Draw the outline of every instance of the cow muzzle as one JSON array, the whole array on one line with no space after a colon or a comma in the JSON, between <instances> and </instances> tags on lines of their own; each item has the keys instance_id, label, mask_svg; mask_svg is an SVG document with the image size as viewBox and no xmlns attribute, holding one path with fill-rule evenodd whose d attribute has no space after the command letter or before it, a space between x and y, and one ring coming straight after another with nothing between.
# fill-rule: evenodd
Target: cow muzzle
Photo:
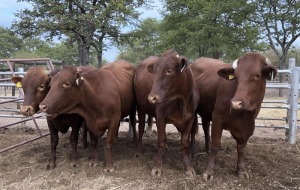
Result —
<instances>
[{"instance_id":1,"label":"cow muzzle","mask_svg":"<svg viewBox=\"0 0 300 190\"><path fill-rule=\"evenodd\" d=\"M153 104L157 104L160 103L160 97L157 95L155 95L149 94L148 97L149 102Z\"/></svg>"},{"instance_id":2,"label":"cow muzzle","mask_svg":"<svg viewBox=\"0 0 300 190\"><path fill-rule=\"evenodd\" d=\"M244 104L242 100L231 100L231 107L234 109L238 110L243 109L243 106Z\"/></svg>"},{"instance_id":3,"label":"cow muzzle","mask_svg":"<svg viewBox=\"0 0 300 190\"><path fill-rule=\"evenodd\" d=\"M20 109L20 113L25 116L31 116L35 114L35 111L33 107L31 106L21 106Z\"/></svg>"},{"instance_id":4,"label":"cow muzzle","mask_svg":"<svg viewBox=\"0 0 300 190\"><path fill-rule=\"evenodd\" d=\"M47 105L43 104L40 104L39 107L42 112L46 112L47 110Z\"/></svg>"}]
</instances>

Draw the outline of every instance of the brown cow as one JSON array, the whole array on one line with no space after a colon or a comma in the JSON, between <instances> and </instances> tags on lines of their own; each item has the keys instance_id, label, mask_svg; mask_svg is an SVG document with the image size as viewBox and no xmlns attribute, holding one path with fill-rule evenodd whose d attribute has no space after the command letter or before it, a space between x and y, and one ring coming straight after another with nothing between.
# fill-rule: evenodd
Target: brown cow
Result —
<instances>
[{"instance_id":1,"label":"brown cow","mask_svg":"<svg viewBox=\"0 0 300 190\"><path fill-rule=\"evenodd\" d=\"M186 170L185 174L189 176L195 176L195 171L192 165L189 155L189 138L193 127L193 129L197 128L197 124L196 120L197 118L195 113L199 99L199 95L194 77L189 65L187 58L180 56L175 50L169 50L164 53L161 56L157 61L152 63L147 66L148 71L153 74L153 83L151 91L147 98L151 103L156 105L155 111L158 134L158 152L155 161L155 165L150 174L160 176L162 172L162 157L165 151L166 145L166 123L173 123L177 129L181 134L181 143L183 155L183 160L185 164ZM192 137L192 148L194 145L194 140ZM196 125L193 125L194 122Z\"/></svg>"},{"instance_id":2,"label":"brown cow","mask_svg":"<svg viewBox=\"0 0 300 190\"><path fill-rule=\"evenodd\" d=\"M136 68L134 83L136 98L137 105L137 109L139 121L139 148L141 153L142 151L142 138L144 133L145 123L145 115L147 114L148 116L147 121L148 125L147 130L146 128L147 133L151 133L153 120L152 118L155 117L155 104L151 104L148 99L148 95L150 94L153 83L154 77L153 73L148 72L147 68L149 64L155 63L159 60L159 56L150 56L141 62ZM208 147L210 138L209 135L209 130L207 129L208 130L204 130L206 139L205 144L206 147ZM192 139L195 139L196 131L192 131L194 132L191 136ZM196 147L192 147L192 157L193 155L195 150L193 149Z\"/></svg>"},{"instance_id":3,"label":"brown cow","mask_svg":"<svg viewBox=\"0 0 300 190\"><path fill-rule=\"evenodd\" d=\"M157 60L160 58L156 56L151 56L141 62L136 68L136 71L134 81L134 86L136 98L139 123L138 128L139 126L139 149L141 153L142 151L142 138L144 133L145 125L145 119L146 113L148 116L148 127L152 127L152 118L155 117L155 104L151 104L148 99L148 94L149 96L152 87L153 81L153 74L148 72L147 68L149 64L157 62Z\"/></svg>"},{"instance_id":4,"label":"brown cow","mask_svg":"<svg viewBox=\"0 0 300 190\"><path fill-rule=\"evenodd\" d=\"M221 145L221 137L223 129L228 130L236 141L237 145L238 158L237 165L237 173L239 177L249 177L244 164L244 149L250 136L253 134L255 126L255 119L258 115L265 92L266 80L271 78L276 75L277 71L274 67L270 65L270 61L265 57L257 53L247 53L234 62L233 65L225 64L221 61L209 58L199 58L191 66L195 76L201 97L200 103L197 111L203 119L203 125L209 125L209 122L212 121L212 129L211 134L212 138L211 151L207 167L203 175L204 180L213 180L213 170L215 159Z\"/></svg>"},{"instance_id":5,"label":"brown cow","mask_svg":"<svg viewBox=\"0 0 300 190\"><path fill-rule=\"evenodd\" d=\"M108 65L101 69L89 71L81 73L76 67L69 66L62 69L51 81L51 88L46 97L40 105L40 109L48 114L71 113L76 113L82 116L85 120L90 134L91 142L91 157L90 166L95 166L98 159L97 148L98 140L105 132L108 129L105 147L106 165L104 171L113 171L112 152L112 145L116 136L117 136L120 119L129 115L135 134L135 118L136 108L134 94L133 83L135 68L130 64L123 60L119 60Z\"/></svg>"},{"instance_id":6,"label":"brown cow","mask_svg":"<svg viewBox=\"0 0 300 190\"><path fill-rule=\"evenodd\" d=\"M21 82L24 93L24 99L23 103L20 108L20 112L25 116L31 116L39 111L39 105L41 101L45 98L50 89L50 83L51 77L55 75L60 70L55 70L50 72L43 67L31 67L27 72L24 78L18 76L12 77L12 81L16 84ZM51 150L50 157L46 165L46 169L52 169L56 167L56 148L59 140L58 131L66 133L71 125L72 131L70 135L70 142L72 146L71 161L71 166L75 167L78 163L77 152L77 147L79 131L83 123L83 118L76 114L62 114L54 118L47 115L47 122L50 133L50 138ZM84 149L87 145L86 138L86 130L84 126L82 142ZM94 67L90 67L82 67L82 70L86 70L97 69Z\"/></svg>"}]
</instances>

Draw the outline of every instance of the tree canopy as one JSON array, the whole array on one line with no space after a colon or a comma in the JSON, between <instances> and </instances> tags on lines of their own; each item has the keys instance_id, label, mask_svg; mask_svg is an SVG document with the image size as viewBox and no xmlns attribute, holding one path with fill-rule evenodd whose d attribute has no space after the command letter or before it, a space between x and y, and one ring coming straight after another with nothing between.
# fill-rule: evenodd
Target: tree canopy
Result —
<instances>
[{"instance_id":1,"label":"tree canopy","mask_svg":"<svg viewBox=\"0 0 300 190\"><path fill-rule=\"evenodd\" d=\"M120 58L125 59L133 63L137 64L142 60L152 55L156 55L160 54L162 50L160 47L160 23L161 22L156 19L152 18L148 18L141 22L140 26L135 30L130 33L129 38L122 42L120 42L119 47L121 50L121 54L117 57Z\"/></svg>"},{"instance_id":2,"label":"tree canopy","mask_svg":"<svg viewBox=\"0 0 300 190\"><path fill-rule=\"evenodd\" d=\"M79 56L80 64L85 65L90 64L90 48L92 47L96 50L98 59L98 65L101 66L103 49L106 49L105 39L116 41L123 35L121 29L126 26L135 25L138 21L139 13L135 10L148 2L145 0L121 0L117 1L101 0L84 1L80 0L65 0L61 1L43 0L19 0L19 2L30 2L34 8L22 10L15 15L21 19L13 24L15 31L25 37L30 37L38 35L43 35L50 38L57 36L62 37L66 36L78 45Z\"/></svg>"},{"instance_id":3,"label":"tree canopy","mask_svg":"<svg viewBox=\"0 0 300 190\"><path fill-rule=\"evenodd\" d=\"M253 6L247 3L247 0L225 0L221 1L217 0L200 0L196 1L182 0L165 0L163 22L163 34L162 39L163 43L170 47L174 47L179 51L191 57L196 58L202 56L207 56L216 58L220 58L224 56L238 57L242 52L260 48L257 43L258 37L258 27L252 24L248 20L255 10Z\"/></svg>"},{"instance_id":4,"label":"tree canopy","mask_svg":"<svg viewBox=\"0 0 300 190\"><path fill-rule=\"evenodd\" d=\"M300 1L292 0L256 0L251 2L256 6L256 13L255 22L261 26L261 34L268 43L271 49L275 52L279 59L279 69L286 69L286 60L288 52L292 45L300 35Z\"/></svg>"},{"instance_id":5,"label":"tree canopy","mask_svg":"<svg viewBox=\"0 0 300 190\"><path fill-rule=\"evenodd\" d=\"M8 58L13 56L16 51L22 48L22 41L14 32L7 28L1 27L0 28L0 45L1 43L0 50L0 57L3 58Z\"/></svg>"}]
</instances>

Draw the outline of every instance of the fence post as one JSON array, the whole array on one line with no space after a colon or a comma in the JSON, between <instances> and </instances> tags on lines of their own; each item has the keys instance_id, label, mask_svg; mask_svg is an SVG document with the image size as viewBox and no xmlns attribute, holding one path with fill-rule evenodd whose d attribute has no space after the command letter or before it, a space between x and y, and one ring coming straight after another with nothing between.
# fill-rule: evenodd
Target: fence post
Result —
<instances>
[{"instance_id":1,"label":"fence post","mask_svg":"<svg viewBox=\"0 0 300 190\"><path fill-rule=\"evenodd\" d=\"M298 104L299 90L299 67L294 67L292 70L292 77L290 93L290 97L289 105L290 103L290 108L288 116L289 117L288 119L289 131L288 140L289 144L295 144L296 140L297 119ZM295 58L290 58L289 61L290 62L293 64L295 64Z\"/></svg>"}]
</instances>

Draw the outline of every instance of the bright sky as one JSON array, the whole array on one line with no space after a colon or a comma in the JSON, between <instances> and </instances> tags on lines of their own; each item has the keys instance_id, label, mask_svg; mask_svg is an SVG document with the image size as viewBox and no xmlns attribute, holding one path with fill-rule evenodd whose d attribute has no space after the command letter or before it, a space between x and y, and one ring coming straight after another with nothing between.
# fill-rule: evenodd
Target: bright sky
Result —
<instances>
[{"instance_id":1,"label":"bright sky","mask_svg":"<svg viewBox=\"0 0 300 190\"><path fill-rule=\"evenodd\" d=\"M21 2L17 2L17 0L0 0L0 26L7 27L8 29L11 25L13 21L17 19L14 14L15 13L22 9L28 8L30 7L30 3ZM154 6L152 10L146 10L142 9L140 10L143 14L142 13L141 18L153 17L160 18L158 11L161 6L161 4L159 0L153 0L153 4L152 5ZM104 51L103 57L110 62L114 61L119 52L117 48L116 47L112 47L106 51Z\"/></svg>"}]
</instances>

